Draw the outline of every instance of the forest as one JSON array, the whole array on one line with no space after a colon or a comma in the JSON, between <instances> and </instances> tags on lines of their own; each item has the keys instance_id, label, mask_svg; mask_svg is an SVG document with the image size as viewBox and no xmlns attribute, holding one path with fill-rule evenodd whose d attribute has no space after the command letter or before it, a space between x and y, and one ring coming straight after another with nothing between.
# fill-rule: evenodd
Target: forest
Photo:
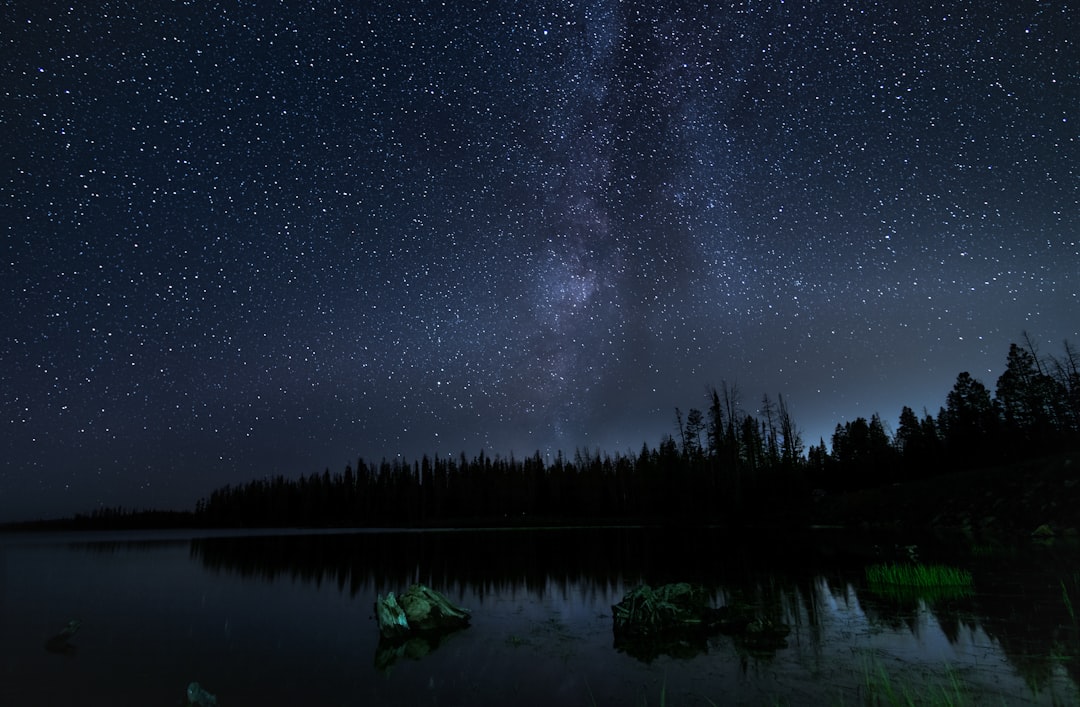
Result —
<instances>
[{"instance_id":1,"label":"forest","mask_svg":"<svg viewBox=\"0 0 1080 707\"><path fill-rule=\"evenodd\" d=\"M1036 458L1080 447L1080 353L1066 341L1063 355L1042 358L1026 334L1022 345L1012 343L993 391L966 372L960 373L937 414L902 408L894 435L877 414L836 425L828 447L823 439L807 448L782 396L763 396L753 413L747 412L737 386L708 387L703 408L675 409L674 434L665 435L655 448L644 444L636 455L578 449L573 455L491 456L482 451L476 456L403 458L370 462L361 459L338 474L329 470L293 479L277 476L219 488L196 504L194 523L219 527L297 526L302 527L414 527L564 523L743 523L764 516L797 517L817 497L923 479L956 471Z\"/></svg>"}]
</instances>

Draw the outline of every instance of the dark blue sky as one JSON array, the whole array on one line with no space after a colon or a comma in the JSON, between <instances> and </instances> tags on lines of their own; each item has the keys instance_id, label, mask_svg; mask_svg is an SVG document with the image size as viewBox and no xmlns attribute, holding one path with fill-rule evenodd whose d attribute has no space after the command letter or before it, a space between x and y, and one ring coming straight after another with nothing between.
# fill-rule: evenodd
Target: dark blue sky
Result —
<instances>
[{"instance_id":1,"label":"dark blue sky","mask_svg":"<svg viewBox=\"0 0 1080 707\"><path fill-rule=\"evenodd\" d=\"M936 412L960 370L994 387L1010 343L1027 330L1048 354L1080 338L1080 20L1071 2L772 3L496 2L53 3L24 1L6 5L2 41L3 221L0 520L67 514L101 506L188 508L217 486L271 474L294 477L364 458L588 448L626 452L674 431L674 408L706 407L705 386L737 383L745 410L756 410L762 394L782 394L809 444L829 435L836 423L877 412L893 427L902 405Z\"/></svg>"}]
</instances>

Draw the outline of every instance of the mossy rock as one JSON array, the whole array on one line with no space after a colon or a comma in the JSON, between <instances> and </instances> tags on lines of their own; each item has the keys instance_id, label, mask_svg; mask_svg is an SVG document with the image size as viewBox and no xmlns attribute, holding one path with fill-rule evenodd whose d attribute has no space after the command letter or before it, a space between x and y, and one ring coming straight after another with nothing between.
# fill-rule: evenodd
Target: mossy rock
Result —
<instances>
[{"instance_id":1,"label":"mossy rock","mask_svg":"<svg viewBox=\"0 0 1080 707\"><path fill-rule=\"evenodd\" d=\"M447 632L468 626L471 617L468 611L454 605L442 595L421 584L416 584L403 594L396 596L391 592L384 598L379 596L374 607L382 638L392 640L402 640L418 633Z\"/></svg>"},{"instance_id":2,"label":"mossy rock","mask_svg":"<svg viewBox=\"0 0 1080 707\"><path fill-rule=\"evenodd\" d=\"M1049 524L1042 524L1035 529L1031 534L1032 537L1038 539L1045 539L1054 538L1056 534L1053 529Z\"/></svg>"}]
</instances>

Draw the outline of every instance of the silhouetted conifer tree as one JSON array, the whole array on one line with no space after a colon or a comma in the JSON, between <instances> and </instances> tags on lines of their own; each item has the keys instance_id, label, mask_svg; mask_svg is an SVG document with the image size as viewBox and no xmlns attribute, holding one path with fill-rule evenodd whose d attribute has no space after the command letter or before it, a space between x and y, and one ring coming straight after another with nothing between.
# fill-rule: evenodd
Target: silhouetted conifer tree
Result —
<instances>
[{"instance_id":1,"label":"silhouetted conifer tree","mask_svg":"<svg viewBox=\"0 0 1080 707\"><path fill-rule=\"evenodd\" d=\"M992 459L994 451L994 435L998 427L998 418L988 390L982 382L974 378L966 371L958 375L956 382L946 398L946 405L943 416L939 417L938 423L943 431L946 448L951 462L961 467L969 468Z\"/></svg>"}]
</instances>

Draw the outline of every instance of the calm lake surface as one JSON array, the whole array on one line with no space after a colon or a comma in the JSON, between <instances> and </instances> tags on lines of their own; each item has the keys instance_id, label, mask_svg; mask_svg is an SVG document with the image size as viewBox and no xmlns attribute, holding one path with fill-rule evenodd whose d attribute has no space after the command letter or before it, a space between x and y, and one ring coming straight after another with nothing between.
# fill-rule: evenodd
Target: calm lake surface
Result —
<instances>
[{"instance_id":1,"label":"calm lake surface","mask_svg":"<svg viewBox=\"0 0 1080 707\"><path fill-rule=\"evenodd\" d=\"M1076 544L1004 546L861 537L829 530L774 537L706 530L592 529L393 532L135 533L0 535L0 706L183 705L192 680L216 695L222 707L285 705L657 705L811 705L868 704L888 688L920 695L960 692L969 704L1079 704L1080 649L1071 602L1080 610L1080 563ZM792 627L784 647L749 649L735 637L719 634L696 643L633 654L614 647L611 608L632 586L675 581L700 582L713 594L715 606L739 604ZM380 644L372 608L378 594L403 591L415 581L426 584L473 613L472 625L435 645L415 644L399 652ZM923 562L946 562L974 573L974 594L939 598L887 597L869 590L864 567L914 554ZM73 618L82 625L66 645L46 645Z\"/></svg>"}]
</instances>

